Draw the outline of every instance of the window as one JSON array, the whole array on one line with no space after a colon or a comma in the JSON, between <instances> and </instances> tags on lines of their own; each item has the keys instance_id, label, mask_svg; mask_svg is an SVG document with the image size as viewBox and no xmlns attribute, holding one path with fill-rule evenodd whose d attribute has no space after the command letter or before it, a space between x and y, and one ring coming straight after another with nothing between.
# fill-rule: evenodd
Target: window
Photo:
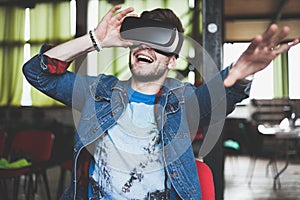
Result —
<instances>
[{"instance_id":1,"label":"window","mask_svg":"<svg viewBox=\"0 0 300 200\"><path fill-rule=\"evenodd\" d=\"M252 85L249 99L271 99L274 97L273 72L273 61L267 68L255 74ZM233 62L237 60L240 55L244 52L250 43L225 43L223 47L224 49L224 58L223 62L225 67L229 65Z\"/></svg>"},{"instance_id":2,"label":"window","mask_svg":"<svg viewBox=\"0 0 300 200\"><path fill-rule=\"evenodd\" d=\"M31 56L30 49L30 43L27 42L30 40L30 10L31 9L27 8L25 10L25 23L24 38L25 42L26 42L24 46L24 63L29 60ZM31 86L25 78L24 76L23 78L23 86L21 102L21 106L30 106L32 105L31 92Z\"/></svg>"},{"instance_id":3,"label":"window","mask_svg":"<svg viewBox=\"0 0 300 200\"><path fill-rule=\"evenodd\" d=\"M54 4L37 4L33 9L25 8L25 22L24 39L25 43L24 48L24 63L30 59L33 55L37 54L41 45L46 42L55 45L59 40L59 43L72 38L75 34L76 26L76 4L75 0L71 0L70 2L65 2ZM30 85L23 76L23 87L22 96L20 104L23 106L46 106L55 105L59 102L53 100L41 93L37 91Z\"/></svg>"},{"instance_id":4,"label":"window","mask_svg":"<svg viewBox=\"0 0 300 200\"><path fill-rule=\"evenodd\" d=\"M300 75L300 60L298 57L300 54L300 45L297 45L289 50L288 54L289 60L288 59L289 65L289 97L292 99L300 99L300 89L299 91L300 81L299 77Z\"/></svg>"}]
</instances>

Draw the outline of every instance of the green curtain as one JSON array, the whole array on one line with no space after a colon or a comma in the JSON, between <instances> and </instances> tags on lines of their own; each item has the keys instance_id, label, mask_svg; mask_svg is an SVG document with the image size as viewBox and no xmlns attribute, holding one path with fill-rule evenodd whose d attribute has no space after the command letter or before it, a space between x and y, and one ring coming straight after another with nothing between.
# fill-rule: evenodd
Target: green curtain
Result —
<instances>
[{"instance_id":1,"label":"green curtain","mask_svg":"<svg viewBox=\"0 0 300 200\"><path fill-rule=\"evenodd\" d=\"M0 92L0 106L20 106L21 102L23 82L22 66L24 62L24 46L25 42L29 43L31 47L31 56L37 54L41 45L46 42L54 45L70 39L72 38L70 24L70 4L67 0L66 2L58 3L37 4L34 8L30 9L30 41L24 41L25 13L25 9L16 7L0 7L0 29L2 30L0 33L0 85L1 83ZM32 89L32 106L45 106L62 105L33 88Z\"/></svg>"},{"instance_id":2,"label":"green curtain","mask_svg":"<svg viewBox=\"0 0 300 200\"><path fill-rule=\"evenodd\" d=\"M71 39L70 10L70 3L67 1L60 3L49 3L37 4L34 8L30 10L30 43L36 43L41 44L46 41L53 44L58 43L65 40Z\"/></svg>"},{"instance_id":3,"label":"green curtain","mask_svg":"<svg viewBox=\"0 0 300 200\"><path fill-rule=\"evenodd\" d=\"M24 36L24 26L25 10L20 8L6 7L0 7L0 30L2 30L0 33L0 85L0 106L19 106L20 104L22 93L23 78L21 70L24 58L23 56Z\"/></svg>"},{"instance_id":4,"label":"green curtain","mask_svg":"<svg viewBox=\"0 0 300 200\"><path fill-rule=\"evenodd\" d=\"M38 53L42 44L46 43L54 45L61 43L67 40L72 39L71 31L70 12L70 2L63 2L61 3L51 3L37 4L34 8L30 10L30 32L31 54L32 56ZM32 106L39 106L37 107L46 106L55 106L62 105L61 103L53 99L38 91L32 87L31 92L32 102ZM73 67L69 68L72 69Z\"/></svg>"},{"instance_id":5,"label":"green curtain","mask_svg":"<svg viewBox=\"0 0 300 200\"><path fill-rule=\"evenodd\" d=\"M286 51L286 53L279 55L274 61L274 98L287 98L289 97L288 70L288 54Z\"/></svg>"}]
</instances>

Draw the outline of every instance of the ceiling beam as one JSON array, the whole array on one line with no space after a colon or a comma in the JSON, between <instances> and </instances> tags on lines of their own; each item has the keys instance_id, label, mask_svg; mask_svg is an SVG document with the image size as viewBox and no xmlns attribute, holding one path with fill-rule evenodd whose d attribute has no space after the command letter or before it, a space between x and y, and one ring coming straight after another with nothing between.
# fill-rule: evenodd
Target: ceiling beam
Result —
<instances>
[{"instance_id":1,"label":"ceiling beam","mask_svg":"<svg viewBox=\"0 0 300 200\"><path fill-rule=\"evenodd\" d=\"M225 35L224 41L227 42L248 42L253 39L254 36L261 33L265 31L268 26L269 26L270 22L269 20L238 20L234 21L228 21L224 22L224 37ZM285 39L285 41L290 41L295 38L299 38L300 36L300 20L283 20L281 19L278 23L279 29L285 25L291 27L290 33Z\"/></svg>"},{"instance_id":2,"label":"ceiling beam","mask_svg":"<svg viewBox=\"0 0 300 200\"><path fill-rule=\"evenodd\" d=\"M274 15L267 14L265 15L242 15L228 16L224 16L224 20L226 21L247 20L266 20L275 19ZM298 14L289 14L281 15L280 19L283 20L287 20L300 19L300 13Z\"/></svg>"}]
</instances>

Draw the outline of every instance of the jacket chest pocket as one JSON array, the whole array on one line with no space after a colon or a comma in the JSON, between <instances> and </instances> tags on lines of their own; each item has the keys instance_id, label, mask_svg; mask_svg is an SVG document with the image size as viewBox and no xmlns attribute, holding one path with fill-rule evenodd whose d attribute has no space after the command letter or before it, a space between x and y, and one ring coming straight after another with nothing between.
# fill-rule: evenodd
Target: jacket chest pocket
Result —
<instances>
[{"instance_id":1,"label":"jacket chest pocket","mask_svg":"<svg viewBox=\"0 0 300 200\"><path fill-rule=\"evenodd\" d=\"M83 144L87 144L99 137L101 134L111 127L112 123L113 125L117 119L122 111L122 107L118 106L119 107L115 106L113 109L109 104L109 106L105 106L104 108L97 112L92 114L85 118L82 117L77 127L78 132L77 130L79 136L80 136L83 143Z\"/></svg>"},{"instance_id":2,"label":"jacket chest pocket","mask_svg":"<svg viewBox=\"0 0 300 200\"><path fill-rule=\"evenodd\" d=\"M110 101L109 101L105 99L100 99L99 101L95 101L92 99L90 99L86 102L85 107L85 108L81 114L81 119L84 120L89 120L96 116L101 112L104 113L109 111L110 107Z\"/></svg>"}]
</instances>

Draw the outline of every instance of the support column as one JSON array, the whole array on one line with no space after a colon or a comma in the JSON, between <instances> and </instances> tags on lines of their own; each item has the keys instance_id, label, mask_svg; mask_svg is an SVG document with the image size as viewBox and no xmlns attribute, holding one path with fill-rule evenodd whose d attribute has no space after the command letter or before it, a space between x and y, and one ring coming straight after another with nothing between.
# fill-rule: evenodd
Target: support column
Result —
<instances>
[{"instance_id":1,"label":"support column","mask_svg":"<svg viewBox=\"0 0 300 200\"><path fill-rule=\"evenodd\" d=\"M84 35L87 33L87 14L88 4L88 0L76 0L76 34L75 36L76 38ZM83 61L85 60L86 56L87 55L83 55L77 58L76 57L75 68L76 73L79 69Z\"/></svg>"},{"instance_id":2,"label":"support column","mask_svg":"<svg viewBox=\"0 0 300 200\"><path fill-rule=\"evenodd\" d=\"M222 64L222 56L223 34L223 24L222 20L223 12L223 0L202 0L203 4L203 47L206 51L211 57L217 66L220 71ZM210 153L204 158L205 162L209 165L212 171L214 177L215 191L216 200L220 200L224 199L224 166L223 143L222 134L216 144ZM203 76L207 78L212 77L215 73L216 69L213 69L210 67L203 66ZM203 56L204 63L206 63L205 59L208 59Z\"/></svg>"}]
</instances>

